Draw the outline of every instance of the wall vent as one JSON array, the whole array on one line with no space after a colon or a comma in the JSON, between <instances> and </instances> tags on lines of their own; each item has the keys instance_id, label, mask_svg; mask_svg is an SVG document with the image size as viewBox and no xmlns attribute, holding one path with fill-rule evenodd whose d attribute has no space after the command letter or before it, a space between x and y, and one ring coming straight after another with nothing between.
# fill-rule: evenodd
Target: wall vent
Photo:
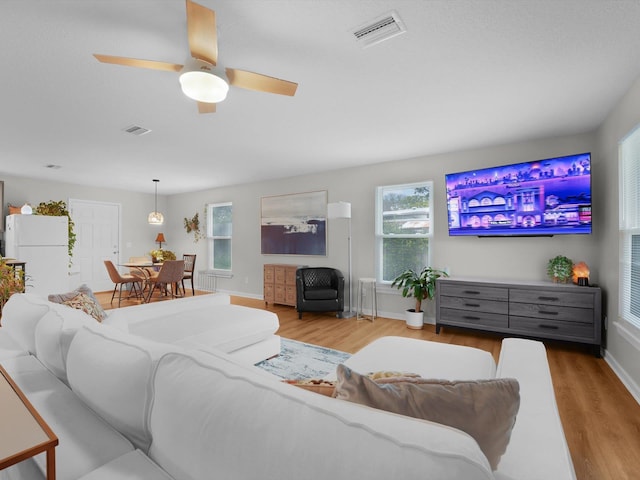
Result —
<instances>
[{"instance_id":1,"label":"wall vent","mask_svg":"<svg viewBox=\"0 0 640 480\"><path fill-rule=\"evenodd\" d=\"M152 130L139 126L135 125L131 125L127 127L122 130L126 132L136 136L140 136L148 133Z\"/></svg>"},{"instance_id":2,"label":"wall vent","mask_svg":"<svg viewBox=\"0 0 640 480\"><path fill-rule=\"evenodd\" d=\"M406 32L406 28L396 11L392 11L377 18L372 21L358 27L352 32L358 42L364 48L366 48Z\"/></svg>"}]
</instances>

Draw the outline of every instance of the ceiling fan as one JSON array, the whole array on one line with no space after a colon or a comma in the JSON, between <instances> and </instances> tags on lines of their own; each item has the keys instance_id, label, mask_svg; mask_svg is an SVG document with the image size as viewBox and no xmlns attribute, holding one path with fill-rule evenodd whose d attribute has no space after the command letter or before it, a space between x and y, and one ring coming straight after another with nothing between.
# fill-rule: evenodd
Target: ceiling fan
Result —
<instances>
[{"instance_id":1,"label":"ceiling fan","mask_svg":"<svg viewBox=\"0 0 640 480\"><path fill-rule=\"evenodd\" d=\"M292 82L249 71L218 67L218 55L216 21L216 15L214 11L190 0L186 0L187 30L191 58L183 65L157 61L97 54L93 54L100 62L142 68L179 72L182 91L187 96L197 101L199 113L212 113L216 111L216 104L225 99L230 85L252 90L291 96L295 94L298 84Z\"/></svg>"}]
</instances>

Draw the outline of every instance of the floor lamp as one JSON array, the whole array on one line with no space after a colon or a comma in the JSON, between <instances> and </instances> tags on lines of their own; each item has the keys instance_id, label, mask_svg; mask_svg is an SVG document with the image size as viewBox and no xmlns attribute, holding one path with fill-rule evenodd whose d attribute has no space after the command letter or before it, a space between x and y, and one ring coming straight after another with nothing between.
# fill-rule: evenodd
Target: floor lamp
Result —
<instances>
[{"instance_id":1,"label":"floor lamp","mask_svg":"<svg viewBox=\"0 0 640 480\"><path fill-rule=\"evenodd\" d=\"M348 303L348 310L344 311L343 318L350 318L356 315L352 310L353 301L352 296L352 253L351 242L352 238L351 223L351 204L348 202L339 201L341 202L330 203L327 205L328 209L328 219L339 219L341 218L348 219Z\"/></svg>"}]
</instances>

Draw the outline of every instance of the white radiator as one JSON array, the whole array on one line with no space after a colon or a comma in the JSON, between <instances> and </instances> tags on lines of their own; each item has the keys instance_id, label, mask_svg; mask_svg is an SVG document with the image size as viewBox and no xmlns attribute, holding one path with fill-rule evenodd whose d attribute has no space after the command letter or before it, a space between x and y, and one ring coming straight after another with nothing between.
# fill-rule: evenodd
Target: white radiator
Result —
<instances>
[{"instance_id":1,"label":"white radiator","mask_svg":"<svg viewBox=\"0 0 640 480\"><path fill-rule=\"evenodd\" d=\"M214 272L206 271L199 271L198 274L197 285L197 289L204 291L215 292L217 287L217 280L218 276Z\"/></svg>"}]
</instances>

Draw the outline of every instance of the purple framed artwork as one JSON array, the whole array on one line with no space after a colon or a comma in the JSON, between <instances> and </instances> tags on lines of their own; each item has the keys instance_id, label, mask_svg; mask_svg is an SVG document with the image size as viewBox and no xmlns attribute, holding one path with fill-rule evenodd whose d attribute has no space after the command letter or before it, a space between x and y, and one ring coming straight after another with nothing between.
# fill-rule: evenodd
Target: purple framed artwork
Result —
<instances>
[{"instance_id":1,"label":"purple framed artwork","mask_svg":"<svg viewBox=\"0 0 640 480\"><path fill-rule=\"evenodd\" d=\"M261 253L265 255L313 255L326 256L327 191L311 192L261 197Z\"/></svg>"}]
</instances>

